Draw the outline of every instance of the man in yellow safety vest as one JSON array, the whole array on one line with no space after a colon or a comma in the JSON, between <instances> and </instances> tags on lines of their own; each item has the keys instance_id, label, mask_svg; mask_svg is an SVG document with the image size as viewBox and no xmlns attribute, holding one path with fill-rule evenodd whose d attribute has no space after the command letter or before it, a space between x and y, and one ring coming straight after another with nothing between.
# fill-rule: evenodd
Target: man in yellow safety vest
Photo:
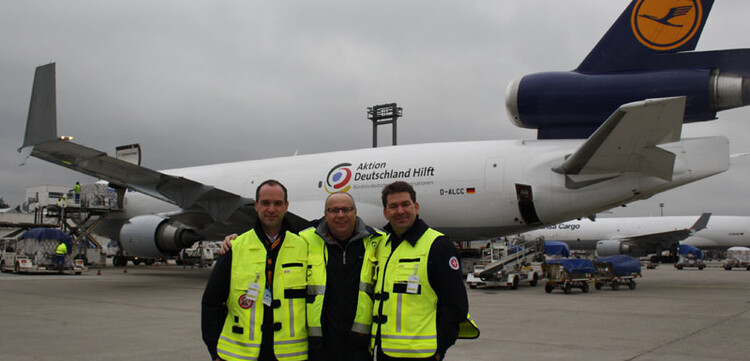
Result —
<instances>
[{"instance_id":1,"label":"man in yellow safety vest","mask_svg":"<svg viewBox=\"0 0 750 361\"><path fill-rule=\"evenodd\" d=\"M419 218L419 205L416 201L416 193L412 186L402 180L386 185L382 192L384 215L389 223L384 229L389 235L388 239L380 242L377 251L377 263L378 271L374 297L372 332L373 347L377 349L377 360L442 360L448 348L459 338L476 338L480 334L475 324L468 319L468 300L457 252L454 245L446 236L431 228Z\"/></svg>"},{"instance_id":2,"label":"man in yellow safety vest","mask_svg":"<svg viewBox=\"0 0 750 361\"><path fill-rule=\"evenodd\" d=\"M306 326L308 249L307 242L290 230L290 223L284 218L289 205L285 186L274 180L267 180L259 185L256 191L255 209L259 218L253 228L239 236L234 242L233 250L219 258L208 282L202 300L202 327L203 339L212 358L218 360L302 361L308 358L308 336Z\"/></svg>"}]
</instances>

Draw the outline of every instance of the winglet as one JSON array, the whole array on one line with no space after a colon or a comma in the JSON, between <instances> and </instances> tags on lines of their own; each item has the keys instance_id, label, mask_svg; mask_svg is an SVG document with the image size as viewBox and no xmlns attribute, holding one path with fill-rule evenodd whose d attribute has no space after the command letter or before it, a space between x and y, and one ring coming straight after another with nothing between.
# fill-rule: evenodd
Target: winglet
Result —
<instances>
[{"instance_id":1,"label":"winglet","mask_svg":"<svg viewBox=\"0 0 750 361\"><path fill-rule=\"evenodd\" d=\"M711 214L710 212L706 212L708 213L703 213L690 229L691 232L694 233L706 228Z\"/></svg>"},{"instance_id":2,"label":"winglet","mask_svg":"<svg viewBox=\"0 0 750 361\"><path fill-rule=\"evenodd\" d=\"M17 151L23 155L22 164L31 152L32 146L51 140L57 139L56 96L55 63L51 63L36 68L26 127L25 138L22 146Z\"/></svg>"}]
</instances>

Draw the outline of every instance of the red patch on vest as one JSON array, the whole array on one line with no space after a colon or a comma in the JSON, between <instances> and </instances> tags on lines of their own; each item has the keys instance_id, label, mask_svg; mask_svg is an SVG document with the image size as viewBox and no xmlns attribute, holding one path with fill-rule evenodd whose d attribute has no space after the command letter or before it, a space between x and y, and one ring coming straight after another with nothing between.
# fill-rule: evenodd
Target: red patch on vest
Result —
<instances>
[{"instance_id":1,"label":"red patch on vest","mask_svg":"<svg viewBox=\"0 0 750 361\"><path fill-rule=\"evenodd\" d=\"M252 307L254 303L254 301L249 297L245 294L243 294L239 297L238 302L239 306L244 309L248 309Z\"/></svg>"}]
</instances>

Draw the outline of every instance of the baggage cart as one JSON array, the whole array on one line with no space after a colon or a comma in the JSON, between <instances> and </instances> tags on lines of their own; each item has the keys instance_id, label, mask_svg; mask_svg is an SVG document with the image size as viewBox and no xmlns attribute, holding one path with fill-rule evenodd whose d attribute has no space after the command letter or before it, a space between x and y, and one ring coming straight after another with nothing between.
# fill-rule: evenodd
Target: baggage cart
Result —
<instances>
[{"instance_id":1,"label":"baggage cart","mask_svg":"<svg viewBox=\"0 0 750 361\"><path fill-rule=\"evenodd\" d=\"M547 261L544 266L547 281L545 287L546 293L551 293L553 289L558 287L562 289L565 294L570 294L573 288L579 288L586 294L589 290L589 284L595 271L594 266L592 261L587 259L557 259Z\"/></svg>"},{"instance_id":2,"label":"baggage cart","mask_svg":"<svg viewBox=\"0 0 750 361\"><path fill-rule=\"evenodd\" d=\"M635 278L641 277L641 266L640 261L632 257L625 255L614 255L612 256L597 258L594 263L595 271L595 288L599 290L606 285L610 286L614 290L618 290L620 285L626 285L631 289L635 289L636 285Z\"/></svg>"}]
</instances>

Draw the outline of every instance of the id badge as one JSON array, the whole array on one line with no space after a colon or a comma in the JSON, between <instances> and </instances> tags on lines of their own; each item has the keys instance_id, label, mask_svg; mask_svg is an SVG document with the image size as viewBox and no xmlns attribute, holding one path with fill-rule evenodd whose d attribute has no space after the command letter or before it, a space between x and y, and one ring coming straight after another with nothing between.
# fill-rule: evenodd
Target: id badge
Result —
<instances>
[{"instance_id":1,"label":"id badge","mask_svg":"<svg viewBox=\"0 0 750 361\"><path fill-rule=\"evenodd\" d=\"M258 283L250 283L246 292L247 296L255 302L258 298L260 286Z\"/></svg>"},{"instance_id":2,"label":"id badge","mask_svg":"<svg viewBox=\"0 0 750 361\"><path fill-rule=\"evenodd\" d=\"M271 291L267 288L266 288L264 293L263 300L263 304L270 307L272 303L272 295Z\"/></svg>"},{"instance_id":3,"label":"id badge","mask_svg":"<svg viewBox=\"0 0 750 361\"><path fill-rule=\"evenodd\" d=\"M406 293L412 294L416 294L418 292L419 286L419 280L420 280L419 276L412 275L408 277L408 280L406 289Z\"/></svg>"}]
</instances>

